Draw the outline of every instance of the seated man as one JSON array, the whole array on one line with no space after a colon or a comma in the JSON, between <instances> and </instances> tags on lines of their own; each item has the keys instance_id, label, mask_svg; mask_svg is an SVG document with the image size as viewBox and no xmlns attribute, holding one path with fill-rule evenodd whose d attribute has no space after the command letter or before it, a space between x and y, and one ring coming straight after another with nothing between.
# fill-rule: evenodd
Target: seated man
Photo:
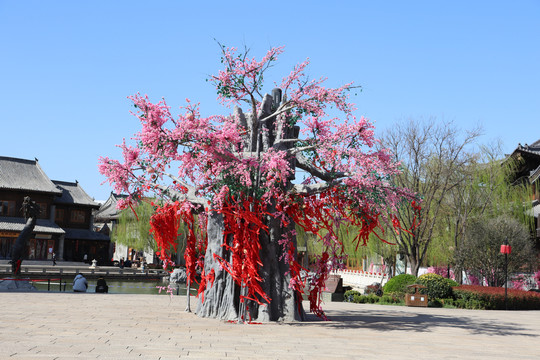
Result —
<instances>
[{"instance_id":1,"label":"seated man","mask_svg":"<svg viewBox=\"0 0 540 360\"><path fill-rule=\"evenodd\" d=\"M83 273L79 273L75 278L73 284L73 291L76 292L86 292L88 287L88 283L86 279L82 274Z\"/></svg>"}]
</instances>

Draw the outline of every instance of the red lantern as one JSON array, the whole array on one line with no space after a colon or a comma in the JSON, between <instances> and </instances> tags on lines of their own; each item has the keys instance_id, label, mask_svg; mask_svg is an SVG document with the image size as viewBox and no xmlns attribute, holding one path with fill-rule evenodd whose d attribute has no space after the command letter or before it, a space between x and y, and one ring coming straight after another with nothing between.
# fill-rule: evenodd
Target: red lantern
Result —
<instances>
[{"instance_id":1,"label":"red lantern","mask_svg":"<svg viewBox=\"0 0 540 360\"><path fill-rule=\"evenodd\" d=\"M503 254L511 254L511 246L509 245L501 245L500 253Z\"/></svg>"}]
</instances>

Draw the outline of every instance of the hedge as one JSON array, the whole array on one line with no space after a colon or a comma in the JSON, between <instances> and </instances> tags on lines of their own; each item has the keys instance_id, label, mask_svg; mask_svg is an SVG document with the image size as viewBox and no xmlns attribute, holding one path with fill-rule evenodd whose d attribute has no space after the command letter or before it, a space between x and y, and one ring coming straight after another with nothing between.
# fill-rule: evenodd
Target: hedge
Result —
<instances>
[{"instance_id":1,"label":"hedge","mask_svg":"<svg viewBox=\"0 0 540 360\"><path fill-rule=\"evenodd\" d=\"M359 292L355 290L349 290L344 293L344 301L354 303L369 303L392 304L398 304L402 302L402 299L394 294L386 294L381 297L374 294L363 295Z\"/></svg>"},{"instance_id":2,"label":"hedge","mask_svg":"<svg viewBox=\"0 0 540 360\"><path fill-rule=\"evenodd\" d=\"M474 285L460 285L462 286L453 287L453 291L455 298L453 305L459 308L474 309L501 310L505 310L505 289L500 287L489 287ZM513 289L508 289L508 310L540 310L540 293Z\"/></svg>"}]
</instances>

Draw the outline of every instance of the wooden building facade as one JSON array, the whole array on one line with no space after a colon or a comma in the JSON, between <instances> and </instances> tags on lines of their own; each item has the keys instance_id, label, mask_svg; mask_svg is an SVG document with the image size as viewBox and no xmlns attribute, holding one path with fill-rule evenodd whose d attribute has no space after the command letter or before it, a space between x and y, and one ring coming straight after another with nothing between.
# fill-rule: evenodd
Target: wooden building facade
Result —
<instances>
[{"instance_id":1,"label":"wooden building facade","mask_svg":"<svg viewBox=\"0 0 540 360\"><path fill-rule=\"evenodd\" d=\"M102 263L109 260L110 240L108 236L93 231L93 218L92 213L99 208L99 204L93 201L77 182L51 181L40 166L37 159L30 160L0 156L0 259L10 259L11 248L26 222L22 213L21 208L24 197L28 196L39 205L41 210L28 249L27 259L34 260L44 260L51 259L54 251L59 260L83 260L85 253L89 261L95 258Z\"/></svg>"}]
</instances>

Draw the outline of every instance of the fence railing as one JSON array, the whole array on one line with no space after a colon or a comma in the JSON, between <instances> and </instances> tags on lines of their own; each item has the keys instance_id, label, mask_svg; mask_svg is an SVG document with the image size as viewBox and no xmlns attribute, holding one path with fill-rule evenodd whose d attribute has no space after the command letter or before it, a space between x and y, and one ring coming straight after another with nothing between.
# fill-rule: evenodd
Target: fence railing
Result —
<instances>
[{"instance_id":1,"label":"fence railing","mask_svg":"<svg viewBox=\"0 0 540 360\"><path fill-rule=\"evenodd\" d=\"M23 281L35 283L42 282L47 282L47 291L51 291L51 285L55 285L52 281L58 281L58 290L61 291L66 291L66 287L67 283L66 281L61 281L64 279L60 278L55 278L39 279L35 279L23 278L25 279L17 278L2 278L4 279L0 279L0 281Z\"/></svg>"},{"instance_id":2,"label":"fence railing","mask_svg":"<svg viewBox=\"0 0 540 360\"><path fill-rule=\"evenodd\" d=\"M387 282L388 278L388 274L384 273L376 272L368 272L360 270L336 270L331 273L335 275L340 275L343 280L343 286L350 286L354 288L363 290L366 287L376 282L377 282L383 285Z\"/></svg>"}]
</instances>

